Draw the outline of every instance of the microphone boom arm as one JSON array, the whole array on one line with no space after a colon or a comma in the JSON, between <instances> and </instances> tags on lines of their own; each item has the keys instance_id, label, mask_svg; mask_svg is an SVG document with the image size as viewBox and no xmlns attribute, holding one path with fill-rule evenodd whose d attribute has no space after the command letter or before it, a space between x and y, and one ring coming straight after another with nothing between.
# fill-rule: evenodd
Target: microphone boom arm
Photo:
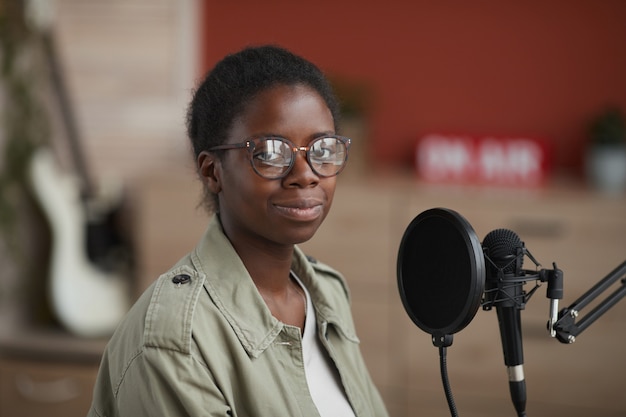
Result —
<instances>
[{"instance_id":1,"label":"microphone boom arm","mask_svg":"<svg viewBox=\"0 0 626 417\"><path fill-rule=\"evenodd\" d=\"M626 260L569 306L559 311L559 300L563 298L563 273L553 262L553 269L521 270L521 276L509 277L506 284L490 290L486 290L482 305L483 310L489 310L497 303L506 302L513 303L516 308L523 309L525 304L539 286L537 286L527 293L523 291L518 295L514 297L507 294L506 289L511 285L533 281L548 282L546 297L550 299L550 313L547 327L551 337L557 338L561 343L570 344L575 342L576 337L622 299L626 296ZM621 278L621 284L617 289L594 307L586 316L579 318L581 310L594 301ZM517 258L527 256L538 268L540 265L528 250L524 246L510 262L514 262ZM485 258L488 264L495 265L486 253Z\"/></svg>"},{"instance_id":2,"label":"microphone boom arm","mask_svg":"<svg viewBox=\"0 0 626 417\"><path fill-rule=\"evenodd\" d=\"M559 312L558 319L554 324L555 336L562 343L568 344L575 342L575 338L626 295L626 261L625 261L568 307L563 309ZM591 311L577 322L580 311L604 292L621 277L621 286L603 300Z\"/></svg>"}]
</instances>

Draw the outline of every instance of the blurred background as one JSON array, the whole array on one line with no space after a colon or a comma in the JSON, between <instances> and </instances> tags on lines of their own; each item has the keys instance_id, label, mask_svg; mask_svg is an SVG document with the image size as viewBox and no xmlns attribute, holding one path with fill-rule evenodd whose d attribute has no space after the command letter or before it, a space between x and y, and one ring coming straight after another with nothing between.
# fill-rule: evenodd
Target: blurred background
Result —
<instances>
[{"instance_id":1,"label":"blurred background","mask_svg":"<svg viewBox=\"0 0 626 417\"><path fill-rule=\"evenodd\" d=\"M449 416L440 379L438 353L427 334L415 327L402 308L396 284L396 259L403 232L413 218L430 207L449 207L465 216L481 240L490 230L507 227L517 232L533 255L548 269L555 261L565 274L565 295L561 307L567 306L626 259L626 129L623 116L626 109L626 3L620 0L527 2L513 1L322 1L307 3L283 1L143 0L1 0L2 76L0 83L0 349L0 416L84 415L91 400L91 389L109 329L126 308L123 298L135 299L154 279L193 247L208 223L185 132L185 110L195 85L220 58L247 45L270 43L282 45L318 64L334 83L343 105L342 133L354 139L349 164L340 179L333 210L315 238L302 246L306 252L342 271L349 282L364 355L392 416ZM546 330L549 303L541 286L522 312L529 416L626 416L625 384L626 302L619 303L568 346L551 339ZM513 416L495 311L480 311L447 351L450 380L460 416ZM63 236L84 227L90 226L83 253L62 252ZM73 279L95 269L110 276L104 287ZM70 190L84 198L75 207L52 204ZM51 150L59 170L52 170L37 156L42 148ZM79 273L66 273L73 261Z\"/></svg>"}]
</instances>

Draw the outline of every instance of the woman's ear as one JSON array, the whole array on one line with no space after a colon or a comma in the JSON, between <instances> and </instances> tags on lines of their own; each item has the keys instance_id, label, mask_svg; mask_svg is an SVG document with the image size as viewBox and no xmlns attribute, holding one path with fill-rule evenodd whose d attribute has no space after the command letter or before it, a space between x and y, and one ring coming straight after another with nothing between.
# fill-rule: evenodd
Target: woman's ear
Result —
<instances>
[{"instance_id":1,"label":"woman's ear","mask_svg":"<svg viewBox=\"0 0 626 417\"><path fill-rule=\"evenodd\" d=\"M221 190L221 178L222 172L220 159L213 153L205 151L202 151L197 158L197 165L200 176L207 187L214 194L218 194Z\"/></svg>"}]
</instances>

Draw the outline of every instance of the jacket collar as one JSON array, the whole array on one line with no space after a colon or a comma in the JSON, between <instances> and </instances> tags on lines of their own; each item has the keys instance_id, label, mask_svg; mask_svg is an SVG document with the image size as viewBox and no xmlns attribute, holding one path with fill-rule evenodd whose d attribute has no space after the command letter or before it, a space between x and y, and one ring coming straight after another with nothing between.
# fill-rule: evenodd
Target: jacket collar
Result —
<instances>
[{"instance_id":1,"label":"jacket collar","mask_svg":"<svg viewBox=\"0 0 626 417\"><path fill-rule=\"evenodd\" d=\"M204 287L212 300L234 330L242 345L251 357L258 357L276 338L286 325L273 317L257 289L244 265L224 233L217 216L213 216L203 237L192 253L191 258L195 268L206 276ZM300 249L296 245L292 262L292 269L308 289L315 309L318 325L329 323L337 326L343 334L353 338L352 327L343 322L333 307L333 303L327 298L316 279L316 273L310 262Z\"/></svg>"}]
</instances>

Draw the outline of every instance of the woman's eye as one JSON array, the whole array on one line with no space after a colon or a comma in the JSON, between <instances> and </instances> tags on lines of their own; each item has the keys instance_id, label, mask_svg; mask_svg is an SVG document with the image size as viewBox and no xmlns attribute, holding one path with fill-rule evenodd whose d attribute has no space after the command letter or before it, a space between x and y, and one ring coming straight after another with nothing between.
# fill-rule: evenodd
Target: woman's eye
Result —
<instances>
[{"instance_id":1,"label":"woman's eye","mask_svg":"<svg viewBox=\"0 0 626 417\"><path fill-rule=\"evenodd\" d=\"M259 162L271 165L285 165L285 159L282 154L274 152L264 151L254 152L254 159Z\"/></svg>"},{"instance_id":2,"label":"woman's eye","mask_svg":"<svg viewBox=\"0 0 626 417\"><path fill-rule=\"evenodd\" d=\"M329 148L319 147L315 147L317 148L313 148L311 153L313 158L320 159L327 159L331 157L332 155L332 150Z\"/></svg>"}]
</instances>

